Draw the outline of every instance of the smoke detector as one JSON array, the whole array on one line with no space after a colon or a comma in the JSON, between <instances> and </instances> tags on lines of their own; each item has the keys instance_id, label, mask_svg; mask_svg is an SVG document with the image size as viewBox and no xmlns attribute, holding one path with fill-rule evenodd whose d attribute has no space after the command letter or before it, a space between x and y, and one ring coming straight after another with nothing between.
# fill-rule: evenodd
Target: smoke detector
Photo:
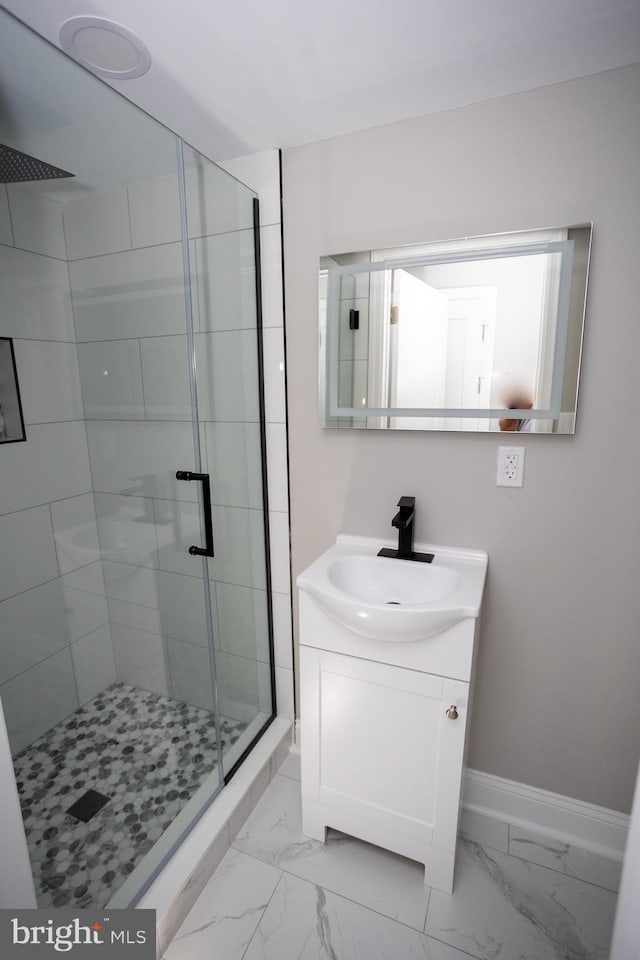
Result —
<instances>
[{"instance_id":1,"label":"smoke detector","mask_svg":"<svg viewBox=\"0 0 640 960\"><path fill-rule=\"evenodd\" d=\"M77 16L66 20L60 28L59 36L62 49L75 60L99 76L111 79L129 79L141 76L149 70L152 61L149 51L141 39L129 29L109 19L95 16Z\"/></svg>"}]
</instances>

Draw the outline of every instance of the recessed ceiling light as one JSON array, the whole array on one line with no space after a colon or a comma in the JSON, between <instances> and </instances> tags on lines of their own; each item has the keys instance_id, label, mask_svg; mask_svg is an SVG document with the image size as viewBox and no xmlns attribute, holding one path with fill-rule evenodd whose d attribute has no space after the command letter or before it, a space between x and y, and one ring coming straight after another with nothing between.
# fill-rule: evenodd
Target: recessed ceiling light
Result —
<instances>
[{"instance_id":1,"label":"recessed ceiling light","mask_svg":"<svg viewBox=\"0 0 640 960\"><path fill-rule=\"evenodd\" d=\"M127 28L109 19L93 16L78 16L65 20L60 29L59 36L62 49L74 59L98 75L112 79L128 79L138 77L147 72L151 65L151 56L147 48L140 38Z\"/></svg>"}]
</instances>

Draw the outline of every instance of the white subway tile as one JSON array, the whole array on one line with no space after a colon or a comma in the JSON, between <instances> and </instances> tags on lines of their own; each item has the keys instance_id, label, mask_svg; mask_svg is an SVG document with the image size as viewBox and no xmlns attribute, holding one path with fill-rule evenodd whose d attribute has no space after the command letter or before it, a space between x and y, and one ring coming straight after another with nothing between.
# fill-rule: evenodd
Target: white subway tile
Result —
<instances>
[{"instance_id":1,"label":"white subway tile","mask_svg":"<svg viewBox=\"0 0 640 960\"><path fill-rule=\"evenodd\" d=\"M287 444L286 427L284 423L266 423L267 469L269 509L278 512L288 512L288 481L287 458Z\"/></svg>"},{"instance_id":2,"label":"white subway tile","mask_svg":"<svg viewBox=\"0 0 640 960\"><path fill-rule=\"evenodd\" d=\"M250 507L257 509L263 509L261 445L259 424L255 422L248 423L224 422L215 423L209 422L205 424L207 456L210 466L212 490L212 502L220 505Z\"/></svg>"},{"instance_id":3,"label":"white subway tile","mask_svg":"<svg viewBox=\"0 0 640 960\"><path fill-rule=\"evenodd\" d=\"M104 422L95 420L86 423L94 489L103 493L124 494L131 496L156 497L172 500L196 501L197 492L194 484L176 480L176 470L194 470L193 436L191 423L165 423L149 421L114 421Z\"/></svg>"},{"instance_id":4,"label":"white subway tile","mask_svg":"<svg viewBox=\"0 0 640 960\"><path fill-rule=\"evenodd\" d=\"M8 193L15 246L42 255L66 261L66 251L61 204L22 187L14 185L8 187Z\"/></svg>"},{"instance_id":5,"label":"white subway tile","mask_svg":"<svg viewBox=\"0 0 640 960\"><path fill-rule=\"evenodd\" d=\"M271 573L272 591L283 594L290 594L291 589L289 551L289 521L288 514L269 511L269 524L271 555Z\"/></svg>"},{"instance_id":6,"label":"white subway tile","mask_svg":"<svg viewBox=\"0 0 640 960\"><path fill-rule=\"evenodd\" d=\"M158 635L162 635L159 613L154 609L136 602L132 602L108 599L109 622L113 624L118 624Z\"/></svg>"},{"instance_id":7,"label":"white subway tile","mask_svg":"<svg viewBox=\"0 0 640 960\"><path fill-rule=\"evenodd\" d=\"M86 703L116 681L116 672L109 625L105 625L88 635L75 642L71 647L71 652L80 706Z\"/></svg>"},{"instance_id":8,"label":"white subway tile","mask_svg":"<svg viewBox=\"0 0 640 960\"><path fill-rule=\"evenodd\" d=\"M0 517L0 542L2 546L0 553L0 600L14 595L58 576L58 570L49 506L40 506Z\"/></svg>"},{"instance_id":9,"label":"white subway tile","mask_svg":"<svg viewBox=\"0 0 640 960\"><path fill-rule=\"evenodd\" d=\"M60 572L64 574L100 560L100 553L93 494L84 494L79 496L61 500L51 504L53 527Z\"/></svg>"},{"instance_id":10,"label":"white subway tile","mask_svg":"<svg viewBox=\"0 0 640 960\"><path fill-rule=\"evenodd\" d=\"M244 230L196 240L196 262L199 328L200 332L256 328L256 279L253 230Z\"/></svg>"},{"instance_id":11,"label":"white subway tile","mask_svg":"<svg viewBox=\"0 0 640 960\"><path fill-rule=\"evenodd\" d=\"M167 244L73 262L69 264L75 321L78 341L117 339L185 333L185 321L184 280L181 244Z\"/></svg>"},{"instance_id":12,"label":"white subway tile","mask_svg":"<svg viewBox=\"0 0 640 960\"><path fill-rule=\"evenodd\" d=\"M283 299L281 234L279 225L262 227L260 232L261 242L262 305L262 321L264 327L274 327L283 325Z\"/></svg>"},{"instance_id":13,"label":"white subway tile","mask_svg":"<svg viewBox=\"0 0 640 960\"><path fill-rule=\"evenodd\" d=\"M197 359L199 411L201 420L212 421L257 421L259 417L257 351L255 330L198 333L195 338Z\"/></svg>"},{"instance_id":14,"label":"white subway tile","mask_svg":"<svg viewBox=\"0 0 640 960\"><path fill-rule=\"evenodd\" d=\"M79 343L77 348L79 369L85 416L89 419L144 419L144 410L140 353L138 339Z\"/></svg>"},{"instance_id":15,"label":"white subway tile","mask_svg":"<svg viewBox=\"0 0 640 960\"><path fill-rule=\"evenodd\" d=\"M156 337L145 337L140 342L144 390L144 406L147 419L170 420L192 420L191 400L188 365L187 338L183 335Z\"/></svg>"},{"instance_id":16,"label":"white subway tile","mask_svg":"<svg viewBox=\"0 0 640 960\"><path fill-rule=\"evenodd\" d=\"M72 588L84 590L104 597L106 595L105 590L102 565L102 561L98 561L77 569L65 574L64 579L65 585Z\"/></svg>"},{"instance_id":17,"label":"white subway tile","mask_svg":"<svg viewBox=\"0 0 640 960\"><path fill-rule=\"evenodd\" d=\"M72 665L70 651L66 648L11 680L0 687L0 697L7 725L12 754L17 753L79 707Z\"/></svg>"},{"instance_id":18,"label":"white subway tile","mask_svg":"<svg viewBox=\"0 0 640 960\"><path fill-rule=\"evenodd\" d=\"M266 421L284 423L286 419L285 388L285 358L283 329L278 327L264 329L263 335L265 407Z\"/></svg>"},{"instance_id":19,"label":"white subway tile","mask_svg":"<svg viewBox=\"0 0 640 960\"><path fill-rule=\"evenodd\" d=\"M113 191L98 193L71 201L65 205L63 214L68 260L98 256L129 249L131 245L127 196L126 188Z\"/></svg>"},{"instance_id":20,"label":"white subway tile","mask_svg":"<svg viewBox=\"0 0 640 960\"><path fill-rule=\"evenodd\" d=\"M0 488L0 514L16 511L87 492L91 487L91 482L84 424L81 420L56 423L27 426L27 442L8 445L2 451L3 462L2 466L3 476Z\"/></svg>"},{"instance_id":21,"label":"white subway tile","mask_svg":"<svg viewBox=\"0 0 640 960\"><path fill-rule=\"evenodd\" d=\"M163 636L193 644L207 645L207 633L204 586L200 566L194 570L195 576L186 576L161 570L157 571L159 607L159 619Z\"/></svg>"},{"instance_id":22,"label":"white subway tile","mask_svg":"<svg viewBox=\"0 0 640 960\"><path fill-rule=\"evenodd\" d=\"M170 674L171 694L174 698L204 709L213 710L212 678L209 652L207 648L169 638L166 642Z\"/></svg>"},{"instance_id":23,"label":"white subway tile","mask_svg":"<svg viewBox=\"0 0 640 960\"><path fill-rule=\"evenodd\" d=\"M267 715L275 711L274 695L273 694L271 680L271 671L268 663L259 662L256 664L258 684L258 701L259 711Z\"/></svg>"},{"instance_id":24,"label":"white subway tile","mask_svg":"<svg viewBox=\"0 0 640 960\"><path fill-rule=\"evenodd\" d=\"M215 557L209 561L209 575L212 580L265 589L266 583L263 518L261 511L249 509L218 506L213 506L213 520L214 542L216 549Z\"/></svg>"},{"instance_id":25,"label":"white subway tile","mask_svg":"<svg viewBox=\"0 0 640 960\"><path fill-rule=\"evenodd\" d=\"M130 563L103 560L105 590L108 598L118 601L136 603L155 610L158 603L156 573L154 569Z\"/></svg>"},{"instance_id":26,"label":"white subway tile","mask_svg":"<svg viewBox=\"0 0 640 960\"><path fill-rule=\"evenodd\" d=\"M2 656L0 660L0 683L3 683L45 659L71 643L73 638L65 605L64 585L59 577L0 602L0 635L2 639Z\"/></svg>"},{"instance_id":27,"label":"white subway tile","mask_svg":"<svg viewBox=\"0 0 640 960\"><path fill-rule=\"evenodd\" d=\"M181 237L179 196L177 174L134 183L128 187L129 205L132 243L133 247L142 247L180 241Z\"/></svg>"},{"instance_id":28,"label":"white subway tile","mask_svg":"<svg viewBox=\"0 0 640 960\"><path fill-rule=\"evenodd\" d=\"M294 708L293 671L289 669L281 667L276 667L276 695L277 715L284 718L294 720Z\"/></svg>"},{"instance_id":29,"label":"white subway tile","mask_svg":"<svg viewBox=\"0 0 640 960\"><path fill-rule=\"evenodd\" d=\"M236 180L214 164L188 168L185 175L189 238L215 235L252 227L253 221L252 196L243 185L239 185Z\"/></svg>"},{"instance_id":30,"label":"white subway tile","mask_svg":"<svg viewBox=\"0 0 640 960\"><path fill-rule=\"evenodd\" d=\"M102 596L72 587L68 587L63 576L63 583L65 602L70 634L73 640L79 639L108 623L109 618L106 598Z\"/></svg>"},{"instance_id":31,"label":"white subway tile","mask_svg":"<svg viewBox=\"0 0 640 960\"><path fill-rule=\"evenodd\" d=\"M26 424L43 423L84 419L76 349L75 344L62 342L15 339L14 346L24 419Z\"/></svg>"},{"instance_id":32,"label":"white subway tile","mask_svg":"<svg viewBox=\"0 0 640 960\"><path fill-rule=\"evenodd\" d=\"M261 665L253 660L216 650L215 661L220 713L226 717L250 722L260 710L259 685L259 679L258 670Z\"/></svg>"},{"instance_id":33,"label":"white subway tile","mask_svg":"<svg viewBox=\"0 0 640 960\"><path fill-rule=\"evenodd\" d=\"M97 493L94 495L99 541L103 561L121 561L127 564L155 567L157 560L157 549L154 518L151 501L141 497Z\"/></svg>"},{"instance_id":34,"label":"white subway tile","mask_svg":"<svg viewBox=\"0 0 640 960\"><path fill-rule=\"evenodd\" d=\"M272 592L272 603L273 617L275 666L293 669L292 628L292 620L291 599L289 595Z\"/></svg>"},{"instance_id":35,"label":"white subway tile","mask_svg":"<svg viewBox=\"0 0 640 960\"><path fill-rule=\"evenodd\" d=\"M199 504L165 500L154 500L154 507L158 545L158 565L160 569L192 576L202 576L202 558L188 554L188 547L193 544L200 545L202 537ZM214 544L216 539L216 532L214 527Z\"/></svg>"},{"instance_id":36,"label":"white subway tile","mask_svg":"<svg viewBox=\"0 0 640 960\"><path fill-rule=\"evenodd\" d=\"M216 585L216 601L220 648L227 653L233 653L250 659L268 662L269 658L267 609L266 591L219 582Z\"/></svg>"},{"instance_id":37,"label":"white subway tile","mask_svg":"<svg viewBox=\"0 0 640 960\"><path fill-rule=\"evenodd\" d=\"M75 343L75 334L67 267L64 262L0 245L0 335L26 339L60 340Z\"/></svg>"},{"instance_id":38,"label":"white subway tile","mask_svg":"<svg viewBox=\"0 0 640 960\"><path fill-rule=\"evenodd\" d=\"M168 669L163 638L147 632L116 624L111 624L111 632L117 679L141 688L159 693L166 696L170 693Z\"/></svg>"}]
</instances>

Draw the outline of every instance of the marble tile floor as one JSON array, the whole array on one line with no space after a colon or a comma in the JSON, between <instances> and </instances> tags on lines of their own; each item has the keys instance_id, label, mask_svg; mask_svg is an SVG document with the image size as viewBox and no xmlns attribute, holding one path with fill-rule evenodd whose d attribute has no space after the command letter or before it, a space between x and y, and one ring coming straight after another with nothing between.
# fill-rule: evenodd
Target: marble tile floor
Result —
<instances>
[{"instance_id":1,"label":"marble tile floor","mask_svg":"<svg viewBox=\"0 0 640 960\"><path fill-rule=\"evenodd\" d=\"M332 831L325 846L301 835L299 768L294 755L290 754L163 955L168 960L427 960L606 960L611 937L616 895L609 890L526 859L461 839L453 897L423 886L423 869L417 864Z\"/></svg>"},{"instance_id":2,"label":"marble tile floor","mask_svg":"<svg viewBox=\"0 0 640 960\"><path fill-rule=\"evenodd\" d=\"M212 712L120 682L113 684L14 757L14 766L39 907L76 907L103 906L143 858L207 776L215 769L219 755ZM90 789L109 799L86 823L66 811ZM221 738L223 751L238 739L247 724L221 718Z\"/></svg>"}]
</instances>

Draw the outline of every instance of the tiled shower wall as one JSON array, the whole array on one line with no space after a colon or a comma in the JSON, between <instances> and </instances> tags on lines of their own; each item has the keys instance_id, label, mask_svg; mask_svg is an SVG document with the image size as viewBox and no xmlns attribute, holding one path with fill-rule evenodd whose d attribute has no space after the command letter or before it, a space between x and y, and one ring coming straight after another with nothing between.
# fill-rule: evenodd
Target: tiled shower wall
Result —
<instances>
[{"instance_id":1,"label":"tiled shower wall","mask_svg":"<svg viewBox=\"0 0 640 960\"><path fill-rule=\"evenodd\" d=\"M63 234L60 206L15 190L11 219L4 195L0 266L6 307L1 335L14 336L29 442L4 446L0 512L1 622L19 654L12 674L0 677L1 695L16 750L116 678L209 706L205 648L202 643L202 589L188 564L194 561L169 543L178 527L182 545L199 540L199 526L189 485L169 481L174 469L192 467L189 397L185 393L184 311L176 193L157 180L74 202L65 206ZM252 308L252 272L246 269L250 234L237 220L220 221L220 187L212 167L209 196L216 198L216 209L190 209L191 236L200 234L204 223L216 222L219 233L194 238L189 249L200 278L193 292L198 356L209 364L211 380L201 383L202 447L214 462L214 526L219 552L209 571L216 600L216 658L223 713L241 719L257 707L267 709L269 674L265 655L256 672L253 632L266 630L256 592L264 589L264 570L259 555L251 556L250 534L258 519L259 489L246 478L258 475L259 463L249 463L257 424L255 400L242 385L255 382L255 350L245 348L246 380L226 376L231 360L252 336L242 327ZM246 178L261 194L268 462L278 704L280 715L293 716L286 450L278 154L271 152L237 161ZM64 596L60 629L53 651L50 627L53 590ZM33 630L23 619L22 609L39 612L48 629ZM66 397L60 413L52 396L41 396L43 413L34 410L38 397L48 391ZM232 287L226 280L244 262L243 283ZM42 591L37 605L24 592L36 586ZM240 316L237 329L229 330L228 316ZM100 564L92 489L103 560ZM28 239L37 254L17 248ZM79 382L84 392L87 446ZM205 301L216 291L215 310ZM74 618L71 598L82 610ZM29 377L29 353L36 358ZM38 682L49 692L40 698Z\"/></svg>"},{"instance_id":2,"label":"tiled shower wall","mask_svg":"<svg viewBox=\"0 0 640 960\"><path fill-rule=\"evenodd\" d=\"M0 187L0 336L13 337L28 441L0 446L0 691L13 753L19 750L116 679L96 527L88 453L78 368L61 210L61 206L17 188ZM83 536L77 539L72 532L81 527Z\"/></svg>"}]
</instances>

